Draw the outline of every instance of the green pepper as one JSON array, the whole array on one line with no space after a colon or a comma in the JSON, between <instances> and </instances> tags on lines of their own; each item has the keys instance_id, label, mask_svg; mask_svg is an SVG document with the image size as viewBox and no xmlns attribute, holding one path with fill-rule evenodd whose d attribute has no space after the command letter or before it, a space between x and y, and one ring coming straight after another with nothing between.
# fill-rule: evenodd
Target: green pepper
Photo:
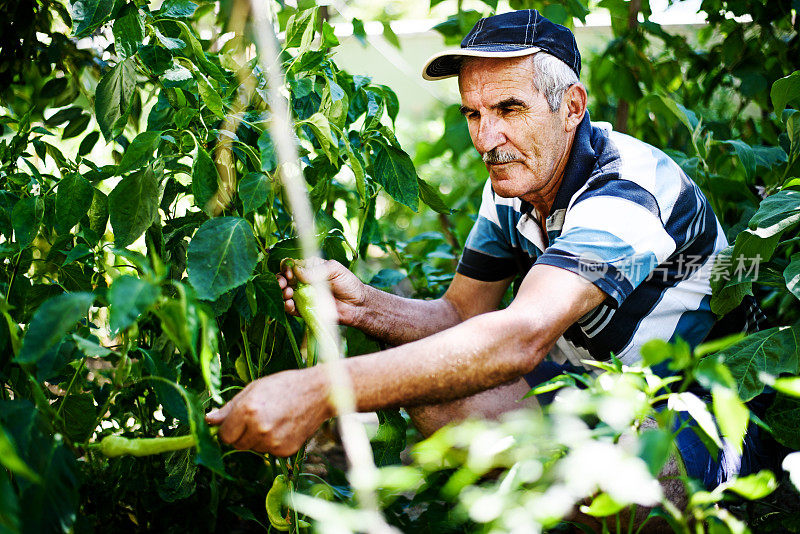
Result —
<instances>
[{"instance_id":1,"label":"green pepper","mask_svg":"<svg viewBox=\"0 0 800 534\"><path fill-rule=\"evenodd\" d=\"M282 513L283 504L285 497L290 490L290 484L288 479L285 475L281 474L276 476L270 489L267 494L265 504L268 517L273 528L280 531L287 531L291 528L289 522Z\"/></svg>"},{"instance_id":2,"label":"green pepper","mask_svg":"<svg viewBox=\"0 0 800 534\"><path fill-rule=\"evenodd\" d=\"M130 455L139 457L164 453L184 449L195 446L196 442L194 435L190 434L176 437L144 438L131 439L120 436L106 436L101 442L99 447L102 453L108 457L116 457L124 455Z\"/></svg>"},{"instance_id":3,"label":"green pepper","mask_svg":"<svg viewBox=\"0 0 800 534\"><path fill-rule=\"evenodd\" d=\"M335 347L335 343L326 330L324 329L319 317L319 313L315 305L313 287L309 284L298 282L293 294L293 298L298 312L305 322L310 332L320 344L327 344L331 347Z\"/></svg>"}]
</instances>

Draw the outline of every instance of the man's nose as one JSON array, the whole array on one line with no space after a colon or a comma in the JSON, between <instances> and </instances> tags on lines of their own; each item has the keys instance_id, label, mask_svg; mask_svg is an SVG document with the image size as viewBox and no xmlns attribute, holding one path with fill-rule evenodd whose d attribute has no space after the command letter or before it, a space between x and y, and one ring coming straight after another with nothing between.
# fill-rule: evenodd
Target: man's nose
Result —
<instances>
[{"instance_id":1,"label":"man's nose","mask_svg":"<svg viewBox=\"0 0 800 534\"><path fill-rule=\"evenodd\" d=\"M483 154L506 143L507 139L504 133L501 122L495 118L489 117L482 117L479 126L476 138L476 149Z\"/></svg>"}]
</instances>

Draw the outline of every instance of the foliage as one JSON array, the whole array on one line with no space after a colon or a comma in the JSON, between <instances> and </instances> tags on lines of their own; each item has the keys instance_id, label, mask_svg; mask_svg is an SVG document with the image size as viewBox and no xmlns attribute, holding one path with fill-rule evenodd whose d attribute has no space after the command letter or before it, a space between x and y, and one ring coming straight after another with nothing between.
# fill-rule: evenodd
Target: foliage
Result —
<instances>
[{"instance_id":1,"label":"foliage","mask_svg":"<svg viewBox=\"0 0 800 534\"><path fill-rule=\"evenodd\" d=\"M231 531L260 527L299 530L313 517L317 529L361 530L367 519L332 457L313 466L313 449L285 459L220 448L202 414L258 377L315 362L315 344L303 335L304 322L286 315L274 275L283 257L300 257L291 209L285 202L266 101L266 77L250 53L254 28L242 26L242 2L166 0L156 8L142 0L7 1L16 28L0 31L0 291L0 532L90 531L95 529ZM603 0L612 15L615 38L597 58L586 59L593 118L607 119L670 153L709 197L732 245L715 266L714 310L723 315L752 293L777 326L745 338L723 340L690 350L684 343L652 342L640 367L603 364L597 376L568 376L539 389L562 390L545 414L518 413L504 421L451 427L413 447L409 466L398 466L407 441L406 420L398 411L381 412L372 450L380 471L381 505L388 520L405 531L504 531L520 525L557 529L576 504L587 514L620 524L630 507L662 504L652 512L684 532L692 519L709 532L741 532L773 498L789 513L774 513L757 528L800 530L787 503L795 491L777 467L706 491L682 475L691 502L683 513L666 502L655 477L667 462L682 410L700 423L693 429L713 451L724 445L740 448L747 421L754 420L790 449L797 449L798 339L800 92L796 11L788 2L703 1L710 24L700 32L699 46L648 21L648 2L639 3L645 22L630 17L632 2ZM323 10L306 1L297 8L274 2L275 26L284 32L281 58L298 147L322 253L352 267L378 288L404 291L420 298L439 297L447 286L478 205L485 169L473 150L456 105L444 110L442 137L416 147L413 161L395 139L398 99L390 88L338 68L332 59L338 42ZM106 457L98 443L106 437L176 438L195 447L161 455ZM511 0L510 8L536 7L555 22L569 24L589 13L582 1ZM446 42L457 42L478 18L499 8L496 1L484 0L485 12L461 9L437 27ZM416 173L437 166L461 174L444 196ZM350 356L376 351L379 345L354 329L345 330L345 351ZM766 391L776 398L761 414L744 404ZM784 467L797 485L797 455L788 455ZM682 377L663 378L652 371L665 365ZM710 393L708 404L695 396L695 381ZM427 231L410 237L399 223ZM378 249L393 262L367 255ZM724 15L751 15L752 23Z\"/></svg>"},{"instance_id":2,"label":"foliage","mask_svg":"<svg viewBox=\"0 0 800 534\"><path fill-rule=\"evenodd\" d=\"M3 525L13 532L105 528L163 529L192 508L182 527L214 530L216 525L266 520L263 501L273 476L282 471L298 488L312 485L303 472L304 453L287 460L229 453L224 455L202 419L206 409L260 376L315 360L301 344L302 322L286 316L273 274L282 258L297 255L290 211L284 201L269 125L264 76L255 60L247 59L248 29L235 27L227 39L202 39L202 28L228 25L228 2L216 20L212 3L167 0L157 10L143 2L74 0L66 11L60 3L37 3L17 49L3 48L5 66L34 62L35 76L9 71L3 88L2 191L2 358L0 366L4 407L0 416L11 482L2 478ZM419 178L410 159L396 141L391 125L398 113L397 98L389 88L340 70L331 58L336 38L316 9L297 10L284 6L276 16L286 35L282 55L303 169L317 214L317 228L325 254L346 264L361 256L369 244L382 242L373 207L381 188L399 202L417 210L421 201L442 205L438 193ZM131 438L188 435L196 450L134 460L127 456L107 460L96 445L105 437ZM94 42L111 36L108 61L100 49L76 49L80 38ZM51 43L44 51L34 31L48 33ZM365 353L366 340L355 341Z\"/></svg>"}]
</instances>

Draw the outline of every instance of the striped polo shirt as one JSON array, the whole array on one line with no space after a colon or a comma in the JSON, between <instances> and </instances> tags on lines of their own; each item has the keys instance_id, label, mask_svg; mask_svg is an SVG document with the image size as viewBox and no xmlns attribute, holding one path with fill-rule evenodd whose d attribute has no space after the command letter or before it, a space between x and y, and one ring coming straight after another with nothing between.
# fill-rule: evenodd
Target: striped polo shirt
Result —
<instances>
[{"instance_id":1,"label":"striped polo shirt","mask_svg":"<svg viewBox=\"0 0 800 534\"><path fill-rule=\"evenodd\" d=\"M716 320L710 309L710 279L714 258L728 244L721 227L701 189L663 152L643 142L590 121L587 113L577 130L562 182L544 226L530 203L517 198L503 198L495 194L487 180L479 214L469 236L457 269L464 276L483 281L499 281L515 274L525 275L534 264L557 266L588 279L607 294L606 300L571 326L557 344L554 353L578 366L580 359L608 360L612 353L627 364L639 361L641 345L654 338L671 340L679 336L693 346L703 341Z\"/></svg>"}]
</instances>

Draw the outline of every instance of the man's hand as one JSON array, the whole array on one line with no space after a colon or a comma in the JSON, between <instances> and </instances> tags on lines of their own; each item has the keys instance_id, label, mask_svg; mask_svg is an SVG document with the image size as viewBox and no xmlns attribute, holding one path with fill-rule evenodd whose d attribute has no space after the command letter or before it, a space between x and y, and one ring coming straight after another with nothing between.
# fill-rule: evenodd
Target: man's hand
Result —
<instances>
[{"instance_id":1,"label":"man's hand","mask_svg":"<svg viewBox=\"0 0 800 534\"><path fill-rule=\"evenodd\" d=\"M283 457L294 454L325 420L333 416L327 397L327 389L319 368L300 371L285 371L253 381L220 409L209 412L205 420L211 425L220 426L219 438L239 450L251 450Z\"/></svg>"},{"instance_id":2,"label":"man's hand","mask_svg":"<svg viewBox=\"0 0 800 534\"><path fill-rule=\"evenodd\" d=\"M362 282L350 271L338 262L334 260L309 261L295 260L288 262L284 260L281 265L281 272L276 276L283 293L284 306L287 313L298 316L297 310L293 300L294 288L298 282L309 283L310 269L320 269L322 273L322 278L328 281L335 301L339 323L347 325L356 326L367 298L368 287Z\"/></svg>"}]
</instances>

